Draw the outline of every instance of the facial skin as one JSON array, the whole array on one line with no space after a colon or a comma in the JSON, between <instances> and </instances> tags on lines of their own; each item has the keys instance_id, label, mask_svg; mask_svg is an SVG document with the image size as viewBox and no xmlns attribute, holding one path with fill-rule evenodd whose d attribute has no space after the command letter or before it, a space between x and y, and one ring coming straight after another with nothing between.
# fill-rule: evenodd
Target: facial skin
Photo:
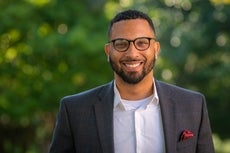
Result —
<instances>
[{"instance_id":1,"label":"facial skin","mask_svg":"<svg viewBox=\"0 0 230 153\"><path fill-rule=\"evenodd\" d=\"M153 68L155 63L159 49L159 43L154 40L150 40L150 46L147 50L143 51L140 51L136 49L132 42L130 44L129 49L125 52L119 52L114 49L112 43L106 45L105 47L105 51L109 59L111 66L115 73L115 79L121 79L125 82L129 84L137 84L142 81L145 77L152 77ZM130 40L133 40L139 37L146 37L155 38L155 35L148 23L148 22L142 19L133 19L129 20L125 20L114 23L114 24L111 30L110 40L116 39L118 38L122 38Z\"/></svg>"}]
</instances>

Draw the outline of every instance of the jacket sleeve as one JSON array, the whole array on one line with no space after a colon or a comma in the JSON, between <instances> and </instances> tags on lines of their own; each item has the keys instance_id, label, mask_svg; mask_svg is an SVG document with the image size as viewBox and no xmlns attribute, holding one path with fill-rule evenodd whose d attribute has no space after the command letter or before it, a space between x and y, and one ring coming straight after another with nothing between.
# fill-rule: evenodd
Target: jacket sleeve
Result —
<instances>
[{"instance_id":1,"label":"jacket sleeve","mask_svg":"<svg viewBox=\"0 0 230 153\"><path fill-rule=\"evenodd\" d=\"M212 133L209 120L208 113L206 105L206 102L204 97L203 95L202 104L203 104L202 111L202 115L201 115L202 117L199 131L197 148L197 153L214 153L215 151L214 152L214 147L212 137Z\"/></svg>"},{"instance_id":2,"label":"jacket sleeve","mask_svg":"<svg viewBox=\"0 0 230 153\"><path fill-rule=\"evenodd\" d=\"M49 153L73 153L75 152L72 133L71 130L70 124L67 107L65 101L63 100L62 99L58 115L57 116L56 126L55 127L53 137L50 148Z\"/></svg>"}]
</instances>

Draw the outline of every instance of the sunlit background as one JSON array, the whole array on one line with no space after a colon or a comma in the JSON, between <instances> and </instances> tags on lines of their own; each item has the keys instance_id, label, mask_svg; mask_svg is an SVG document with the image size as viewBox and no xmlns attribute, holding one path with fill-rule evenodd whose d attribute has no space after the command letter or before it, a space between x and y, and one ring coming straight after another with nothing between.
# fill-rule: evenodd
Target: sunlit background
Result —
<instances>
[{"instance_id":1,"label":"sunlit background","mask_svg":"<svg viewBox=\"0 0 230 153\"><path fill-rule=\"evenodd\" d=\"M107 41L107 28L109 21L117 12L127 9L138 9L150 15L156 27L157 37L161 44L161 51L155 69L155 78L161 80L204 93L207 100L215 147L217 153L230 153L230 125L229 121L230 115L229 111L230 105L230 0L113 0L0 0L0 153L47 153L51 139L60 100L63 96L80 92L112 80L113 74L107 62L104 52L104 45Z\"/></svg>"}]
</instances>

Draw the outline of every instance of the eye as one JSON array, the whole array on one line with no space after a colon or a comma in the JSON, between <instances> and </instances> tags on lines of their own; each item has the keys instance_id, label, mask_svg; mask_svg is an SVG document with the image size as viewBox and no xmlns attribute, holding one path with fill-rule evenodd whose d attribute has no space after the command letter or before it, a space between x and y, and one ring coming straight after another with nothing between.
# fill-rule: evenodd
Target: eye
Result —
<instances>
[{"instance_id":1,"label":"eye","mask_svg":"<svg viewBox=\"0 0 230 153\"><path fill-rule=\"evenodd\" d=\"M149 44L149 43L148 39L143 39L145 38L136 40L136 43L135 44L139 47L144 47Z\"/></svg>"},{"instance_id":2,"label":"eye","mask_svg":"<svg viewBox=\"0 0 230 153\"><path fill-rule=\"evenodd\" d=\"M118 40L114 41L114 47L117 48L125 48L129 45L128 44L127 40Z\"/></svg>"}]
</instances>

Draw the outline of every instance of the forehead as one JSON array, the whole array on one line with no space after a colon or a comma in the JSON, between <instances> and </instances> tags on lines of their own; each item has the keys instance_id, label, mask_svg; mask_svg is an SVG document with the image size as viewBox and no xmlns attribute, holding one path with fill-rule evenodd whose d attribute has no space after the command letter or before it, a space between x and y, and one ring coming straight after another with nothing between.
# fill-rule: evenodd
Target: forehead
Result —
<instances>
[{"instance_id":1,"label":"forehead","mask_svg":"<svg viewBox=\"0 0 230 153\"><path fill-rule=\"evenodd\" d=\"M138 37L154 37L154 33L149 24L146 20L142 19L131 19L129 20L124 20L114 23L111 29L110 38L110 39L123 38L130 39L134 39Z\"/></svg>"}]
</instances>

